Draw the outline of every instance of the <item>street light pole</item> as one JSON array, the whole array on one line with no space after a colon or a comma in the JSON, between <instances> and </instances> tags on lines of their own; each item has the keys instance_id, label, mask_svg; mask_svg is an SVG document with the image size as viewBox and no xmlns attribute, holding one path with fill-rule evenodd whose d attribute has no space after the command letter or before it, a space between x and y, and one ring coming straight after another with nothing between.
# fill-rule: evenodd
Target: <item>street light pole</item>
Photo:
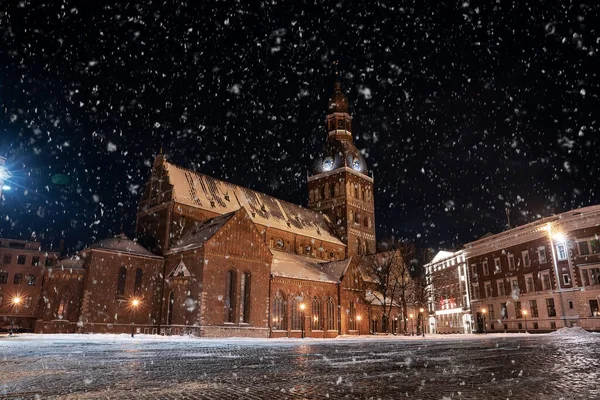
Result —
<instances>
[{"instance_id":1,"label":"street light pole","mask_svg":"<svg viewBox=\"0 0 600 400\"><path fill-rule=\"evenodd\" d=\"M135 314L136 310L140 303L140 300L136 299L133 299L131 303L133 309L132 328L131 335L132 339L134 337L135 325Z\"/></svg>"},{"instance_id":2,"label":"street light pole","mask_svg":"<svg viewBox=\"0 0 600 400\"><path fill-rule=\"evenodd\" d=\"M358 334L359 337L360 335L360 322L362 318L359 314L356 318L357 322Z\"/></svg>"},{"instance_id":3,"label":"street light pole","mask_svg":"<svg viewBox=\"0 0 600 400\"><path fill-rule=\"evenodd\" d=\"M420 313L421 323L422 337L425 337L425 331L424 314L424 309L422 308L419 309Z\"/></svg>"},{"instance_id":4,"label":"street light pole","mask_svg":"<svg viewBox=\"0 0 600 400\"><path fill-rule=\"evenodd\" d=\"M18 308L21 301L21 297L17 296L12 299L13 307L13 317L11 320L11 326L9 336L11 336L13 335L14 323L16 315L17 313L18 315Z\"/></svg>"},{"instance_id":5,"label":"street light pole","mask_svg":"<svg viewBox=\"0 0 600 400\"><path fill-rule=\"evenodd\" d=\"M526 334L528 330L527 323L527 314L528 314L527 310L523 310L522 312L524 316L525 322L525 332Z\"/></svg>"},{"instance_id":6,"label":"street light pole","mask_svg":"<svg viewBox=\"0 0 600 400\"><path fill-rule=\"evenodd\" d=\"M411 336L414 336L413 319L414 315L412 314L410 314L411 328Z\"/></svg>"}]
</instances>

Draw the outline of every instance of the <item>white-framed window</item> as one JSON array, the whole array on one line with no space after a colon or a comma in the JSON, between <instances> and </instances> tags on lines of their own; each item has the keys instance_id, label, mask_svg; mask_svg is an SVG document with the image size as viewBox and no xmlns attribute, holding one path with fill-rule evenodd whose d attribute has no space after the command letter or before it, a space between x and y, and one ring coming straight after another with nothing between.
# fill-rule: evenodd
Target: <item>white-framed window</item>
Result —
<instances>
[{"instance_id":1,"label":"white-framed window","mask_svg":"<svg viewBox=\"0 0 600 400\"><path fill-rule=\"evenodd\" d=\"M514 254L508 254L508 263L510 271L515 269L515 265ZM499 270L496 272L500 272Z\"/></svg>"},{"instance_id":2,"label":"white-framed window","mask_svg":"<svg viewBox=\"0 0 600 400\"><path fill-rule=\"evenodd\" d=\"M599 254L600 252L600 240L595 237L587 239L581 240L581 239L577 241L579 252L580 255Z\"/></svg>"},{"instance_id":3,"label":"white-framed window","mask_svg":"<svg viewBox=\"0 0 600 400\"><path fill-rule=\"evenodd\" d=\"M571 284L571 280L570 275L571 274L566 273L562 274L563 280L563 284L565 285L569 285Z\"/></svg>"},{"instance_id":4,"label":"white-framed window","mask_svg":"<svg viewBox=\"0 0 600 400\"><path fill-rule=\"evenodd\" d=\"M545 273L543 274L542 275L542 286L544 291L547 291L552 289L551 287L551 283L549 273Z\"/></svg>"},{"instance_id":5,"label":"white-framed window","mask_svg":"<svg viewBox=\"0 0 600 400\"><path fill-rule=\"evenodd\" d=\"M544 246L540 246L539 248L538 246L538 260L540 264L544 264L547 262L546 251L545 247Z\"/></svg>"},{"instance_id":6,"label":"white-framed window","mask_svg":"<svg viewBox=\"0 0 600 400\"><path fill-rule=\"evenodd\" d=\"M477 278L478 274L477 273L477 269L476 264L471 264L471 268L472 276L473 278Z\"/></svg>"},{"instance_id":7,"label":"white-framed window","mask_svg":"<svg viewBox=\"0 0 600 400\"><path fill-rule=\"evenodd\" d=\"M523 263L524 267L528 267L531 265L531 261L529 255L529 251L522 251L522 255Z\"/></svg>"},{"instance_id":8,"label":"white-framed window","mask_svg":"<svg viewBox=\"0 0 600 400\"><path fill-rule=\"evenodd\" d=\"M479 294L479 285L475 284L472 288L472 293L473 299L478 299L480 297Z\"/></svg>"},{"instance_id":9,"label":"white-framed window","mask_svg":"<svg viewBox=\"0 0 600 400\"><path fill-rule=\"evenodd\" d=\"M526 291L530 293L535 292L535 290L533 278L532 274L530 274L525 276L526 287Z\"/></svg>"},{"instance_id":10,"label":"white-framed window","mask_svg":"<svg viewBox=\"0 0 600 400\"><path fill-rule=\"evenodd\" d=\"M504 283L503 281L499 281L497 284L498 290L498 296L505 296L505 292Z\"/></svg>"},{"instance_id":11,"label":"white-framed window","mask_svg":"<svg viewBox=\"0 0 600 400\"><path fill-rule=\"evenodd\" d=\"M490 298L494 296L492 296L492 291L491 284L490 282L486 282L485 285L485 294L486 298Z\"/></svg>"},{"instance_id":12,"label":"white-framed window","mask_svg":"<svg viewBox=\"0 0 600 400\"><path fill-rule=\"evenodd\" d=\"M496 258L494 259L495 273L499 273L501 270L501 263L500 258Z\"/></svg>"},{"instance_id":13,"label":"white-framed window","mask_svg":"<svg viewBox=\"0 0 600 400\"><path fill-rule=\"evenodd\" d=\"M517 279L513 279L512 281L511 279L511 287L512 293L513 295L521 293L520 292L519 284Z\"/></svg>"},{"instance_id":14,"label":"white-framed window","mask_svg":"<svg viewBox=\"0 0 600 400\"><path fill-rule=\"evenodd\" d=\"M489 269L487 260L486 260L482 262L483 270L483 274L484 276L488 276L489 274Z\"/></svg>"},{"instance_id":15,"label":"white-framed window","mask_svg":"<svg viewBox=\"0 0 600 400\"><path fill-rule=\"evenodd\" d=\"M558 260L566 260L567 258L567 252L566 245L563 243L556 245L557 257Z\"/></svg>"},{"instance_id":16,"label":"white-framed window","mask_svg":"<svg viewBox=\"0 0 600 400\"><path fill-rule=\"evenodd\" d=\"M583 284L586 286L600 285L600 268L582 268L581 271Z\"/></svg>"}]
</instances>

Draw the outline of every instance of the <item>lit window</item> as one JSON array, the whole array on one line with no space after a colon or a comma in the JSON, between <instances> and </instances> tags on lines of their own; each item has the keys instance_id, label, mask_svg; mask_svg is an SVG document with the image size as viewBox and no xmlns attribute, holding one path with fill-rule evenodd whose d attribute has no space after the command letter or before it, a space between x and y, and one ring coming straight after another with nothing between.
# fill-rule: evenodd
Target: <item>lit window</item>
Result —
<instances>
[{"instance_id":1,"label":"lit window","mask_svg":"<svg viewBox=\"0 0 600 400\"><path fill-rule=\"evenodd\" d=\"M557 256L558 260L566 260L567 258L566 246L563 244L557 244L556 247L557 252Z\"/></svg>"}]
</instances>

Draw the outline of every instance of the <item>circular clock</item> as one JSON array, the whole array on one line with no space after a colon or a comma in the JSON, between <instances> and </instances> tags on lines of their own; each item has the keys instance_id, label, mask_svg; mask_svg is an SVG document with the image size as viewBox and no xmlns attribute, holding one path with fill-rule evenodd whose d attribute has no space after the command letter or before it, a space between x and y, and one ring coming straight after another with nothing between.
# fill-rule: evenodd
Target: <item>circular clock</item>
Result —
<instances>
[{"instance_id":1,"label":"circular clock","mask_svg":"<svg viewBox=\"0 0 600 400\"><path fill-rule=\"evenodd\" d=\"M361 170L360 169L360 162L358 158L356 156L352 161L352 168L357 171Z\"/></svg>"},{"instance_id":2,"label":"circular clock","mask_svg":"<svg viewBox=\"0 0 600 400\"><path fill-rule=\"evenodd\" d=\"M323 162L323 170L326 171L331 171L333 168L333 160L331 157L327 157Z\"/></svg>"}]
</instances>

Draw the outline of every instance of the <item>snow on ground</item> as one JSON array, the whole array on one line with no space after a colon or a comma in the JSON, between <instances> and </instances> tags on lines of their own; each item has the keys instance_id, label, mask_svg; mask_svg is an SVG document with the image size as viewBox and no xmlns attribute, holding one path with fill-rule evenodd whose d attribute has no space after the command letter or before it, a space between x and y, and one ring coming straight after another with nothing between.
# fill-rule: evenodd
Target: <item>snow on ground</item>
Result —
<instances>
[{"instance_id":1,"label":"snow on ground","mask_svg":"<svg viewBox=\"0 0 600 400\"><path fill-rule=\"evenodd\" d=\"M257 346L275 346L296 345L304 343L309 344L340 344L340 342L365 342L414 341L418 342L427 341L434 341L481 340L508 337L512 338L533 336L527 333L515 333L465 334L427 335L425 337L419 336L367 335L362 336L348 335L343 335L336 338L253 338L234 337L226 338L201 338L193 336L169 336L136 334L133 339L130 334L33 334L15 334L12 338L7 335L0 336L0 347L6 347L12 344L61 342L65 343L70 342L78 343L82 342L89 343L120 343L187 342L209 346L221 346L235 344Z\"/></svg>"},{"instance_id":2,"label":"snow on ground","mask_svg":"<svg viewBox=\"0 0 600 400\"><path fill-rule=\"evenodd\" d=\"M594 333L586 331L586 330L580 327L573 327L569 328L567 327L563 327L565 328L561 328L556 331L549 333L549 335L575 336L584 336L593 335Z\"/></svg>"}]
</instances>

